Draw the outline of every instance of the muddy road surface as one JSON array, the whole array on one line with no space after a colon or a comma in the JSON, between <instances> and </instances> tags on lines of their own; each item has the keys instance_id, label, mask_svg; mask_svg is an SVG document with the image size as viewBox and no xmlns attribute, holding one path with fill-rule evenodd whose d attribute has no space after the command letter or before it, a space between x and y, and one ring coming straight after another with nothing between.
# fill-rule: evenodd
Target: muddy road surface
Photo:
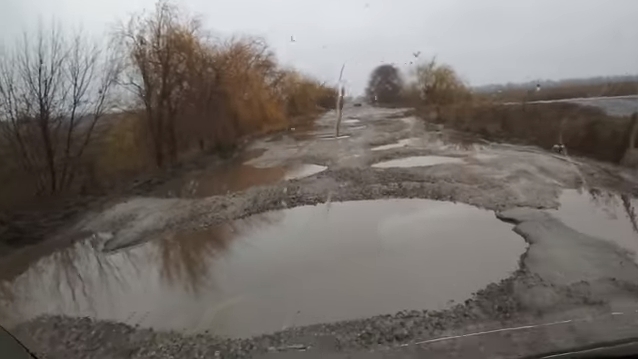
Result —
<instances>
[{"instance_id":1,"label":"muddy road surface","mask_svg":"<svg viewBox=\"0 0 638 359\"><path fill-rule=\"evenodd\" d=\"M423 122L404 110L346 106L340 138L333 138L335 113L327 113L308 128L296 128L255 141L235 160L186 171L144 191L85 214L83 218L38 247L6 259L0 290L0 319L33 350L53 358L334 357L418 357L425 354L447 357L475 357L477 345L487 357L513 357L638 336L638 329L630 325L638 308L638 228L635 210L638 179L633 171L583 158L565 157L536 148L488 142Z\"/></svg>"}]
</instances>

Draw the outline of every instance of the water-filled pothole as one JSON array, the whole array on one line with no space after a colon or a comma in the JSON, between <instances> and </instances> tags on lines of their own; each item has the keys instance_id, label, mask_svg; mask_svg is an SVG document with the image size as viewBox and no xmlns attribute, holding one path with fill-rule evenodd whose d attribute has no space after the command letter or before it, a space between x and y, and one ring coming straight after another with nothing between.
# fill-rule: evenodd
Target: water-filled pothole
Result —
<instances>
[{"instance_id":1,"label":"water-filled pothole","mask_svg":"<svg viewBox=\"0 0 638 359\"><path fill-rule=\"evenodd\" d=\"M172 180L159 187L155 192L160 195L195 198L196 197L206 197L240 191L256 186L273 184L283 180L300 179L321 172L328 167L311 164L285 165L260 168L245 164L234 164L226 166L221 166L187 174Z\"/></svg>"},{"instance_id":2,"label":"water-filled pothole","mask_svg":"<svg viewBox=\"0 0 638 359\"><path fill-rule=\"evenodd\" d=\"M323 171L327 169L327 167L318 165L310 164L303 164L291 167L286 173L284 178L287 180L304 178L318 173Z\"/></svg>"},{"instance_id":3,"label":"water-filled pothole","mask_svg":"<svg viewBox=\"0 0 638 359\"><path fill-rule=\"evenodd\" d=\"M371 151L380 151L397 148L400 148L408 146L413 140L414 139L408 138L406 139L402 139L395 143L393 143L385 145L378 146L371 148Z\"/></svg>"},{"instance_id":4,"label":"water-filled pothole","mask_svg":"<svg viewBox=\"0 0 638 359\"><path fill-rule=\"evenodd\" d=\"M636 210L637 200L627 195L618 195L614 193L597 190L590 191L564 190L559 199L560 207L556 210L548 211L568 226L582 233L614 242L619 246L635 254L638 253L638 226ZM638 262L638 258L634 259Z\"/></svg>"},{"instance_id":5,"label":"water-filled pothole","mask_svg":"<svg viewBox=\"0 0 638 359\"><path fill-rule=\"evenodd\" d=\"M397 167L409 167L430 166L439 164L452 163L463 163L464 161L459 158L440 156L412 156L414 157L409 157L380 162L372 165L372 167L382 168Z\"/></svg>"},{"instance_id":6,"label":"water-filled pothole","mask_svg":"<svg viewBox=\"0 0 638 359\"><path fill-rule=\"evenodd\" d=\"M409 309L441 309L466 299L488 284L505 278L517 269L519 257L526 248L523 240L511 231L511 225L497 220L492 212L465 205L426 200L400 199L394 200L361 201L302 207L261 214L220 227L196 232L173 234L132 248L107 255L99 250L99 245L86 241L42 259L13 281L5 283L6 296L0 303L0 318L14 322L28 319L41 314L60 314L96 317L163 329L198 331L209 330L220 335L245 336L280 330L285 327L357 318Z\"/></svg>"},{"instance_id":7,"label":"water-filled pothole","mask_svg":"<svg viewBox=\"0 0 638 359\"><path fill-rule=\"evenodd\" d=\"M284 167L259 168L249 165L239 164L241 165L225 166L208 169L203 171L190 173L172 180L159 187L156 191L159 195L164 195L182 197L206 197L240 191L256 186L276 183L284 178L287 172Z\"/></svg>"},{"instance_id":8,"label":"water-filled pothole","mask_svg":"<svg viewBox=\"0 0 638 359\"><path fill-rule=\"evenodd\" d=\"M358 130L362 130L366 128L366 126L365 125L362 125L358 126L350 127L349 130L353 131Z\"/></svg>"}]
</instances>

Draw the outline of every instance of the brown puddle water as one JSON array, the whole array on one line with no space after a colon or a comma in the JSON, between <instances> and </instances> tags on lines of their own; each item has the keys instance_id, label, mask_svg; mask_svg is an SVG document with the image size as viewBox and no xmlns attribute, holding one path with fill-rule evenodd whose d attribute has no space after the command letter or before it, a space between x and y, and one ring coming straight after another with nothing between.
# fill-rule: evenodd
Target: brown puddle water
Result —
<instances>
[{"instance_id":1,"label":"brown puddle water","mask_svg":"<svg viewBox=\"0 0 638 359\"><path fill-rule=\"evenodd\" d=\"M283 180L300 179L321 172L328 167L311 164L299 164L295 165L260 168L245 164L233 164L226 166L222 166L188 174L168 182L155 191L161 195L184 197L205 197L241 191L256 186L273 184Z\"/></svg>"},{"instance_id":2,"label":"brown puddle water","mask_svg":"<svg viewBox=\"0 0 638 359\"><path fill-rule=\"evenodd\" d=\"M415 141L414 140L410 138L406 138L408 139L402 139L395 143L394 143L378 146L371 148L371 151L381 151L409 146L411 142Z\"/></svg>"},{"instance_id":3,"label":"brown puddle water","mask_svg":"<svg viewBox=\"0 0 638 359\"><path fill-rule=\"evenodd\" d=\"M7 323L21 322L42 314L62 314L114 320L149 327L190 331L209 331L224 336L248 336L281 330L286 327L358 318L410 309L441 309L468 298L475 292L510 275L518 266L518 261L526 246L522 238L511 231L512 225L497 220L492 212L461 204L415 199L346 202L302 207L261 214L214 229L166 236L139 246L107 255L100 251L98 240L88 240L42 259L17 278L4 282L4 298L0 302L0 319Z\"/></svg>"},{"instance_id":4,"label":"brown puddle water","mask_svg":"<svg viewBox=\"0 0 638 359\"><path fill-rule=\"evenodd\" d=\"M638 223L636 219L636 208L638 201L631 197L598 190L586 191L564 190L559 199L560 207L556 210L548 211L558 218L566 225L582 233L614 242L622 248L626 249L634 254L638 253ZM638 258L634 257L637 262Z\"/></svg>"}]
</instances>

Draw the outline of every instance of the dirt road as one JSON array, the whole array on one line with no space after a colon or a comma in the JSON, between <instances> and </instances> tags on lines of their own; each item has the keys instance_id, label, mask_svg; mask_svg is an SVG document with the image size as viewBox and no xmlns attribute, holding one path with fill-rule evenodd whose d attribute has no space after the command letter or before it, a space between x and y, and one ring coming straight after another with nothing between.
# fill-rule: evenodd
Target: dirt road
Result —
<instances>
[{"instance_id":1,"label":"dirt road","mask_svg":"<svg viewBox=\"0 0 638 359\"><path fill-rule=\"evenodd\" d=\"M89 213L66 234L91 233L91 239L49 254L43 250L24 265L24 273L5 278L0 314L29 345L50 357L167 357L332 356L375 354L409 357L430 353L461 358L476 352L466 348L481 345L486 356L512 357L638 335L626 316L638 310L638 269L633 252L638 241L633 198L638 178L629 170L582 158L566 158L537 148L491 143L426 124L403 110L345 107L343 137L333 138L334 113L325 114L312 128L296 129L253 142L239 160L225 167L213 166L186 173L99 212ZM430 342L438 338L501 329L518 328L512 336L502 332ZM589 213L602 207L603 217ZM591 218L585 224L569 218ZM586 204L569 207L581 199Z\"/></svg>"}]
</instances>

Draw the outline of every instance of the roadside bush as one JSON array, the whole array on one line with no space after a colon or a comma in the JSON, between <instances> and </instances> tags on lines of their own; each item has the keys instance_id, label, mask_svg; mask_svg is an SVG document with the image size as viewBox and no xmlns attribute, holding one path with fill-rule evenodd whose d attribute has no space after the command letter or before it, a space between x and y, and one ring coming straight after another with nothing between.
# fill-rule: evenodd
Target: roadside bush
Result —
<instances>
[{"instance_id":1,"label":"roadside bush","mask_svg":"<svg viewBox=\"0 0 638 359\"><path fill-rule=\"evenodd\" d=\"M96 145L95 158L90 163L93 167L90 172L94 173L96 178L100 178L106 181L114 177L119 177L138 174L142 170L146 170L152 168L153 164L153 159L150 153L144 137L144 125L142 121L142 116L138 113L133 112L131 113L124 113L111 119L111 124L104 135Z\"/></svg>"},{"instance_id":2,"label":"roadside bush","mask_svg":"<svg viewBox=\"0 0 638 359\"><path fill-rule=\"evenodd\" d=\"M402 98L403 86L404 88L403 80L399 71L395 66L388 64L384 64L374 69L370 76L366 90L366 96L369 102L384 104L397 104L401 102Z\"/></svg>"},{"instance_id":3,"label":"roadside bush","mask_svg":"<svg viewBox=\"0 0 638 359\"><path fill-rule=\"evenodd\" d=\"M118 35L128 61L128 86L136 96L139 104L143 107L146 126L157 166L178 162L180 154L197 147L201 150L222 149L234 146L242 136L285 128L289 125L290 117L316 113L318 105L326 102L326 98L333 90L297 72L281 69L274 54L263 40L250 37L233 38L220 43L205 35L197 21L191 17L186 16L174 6L165 2L160 2L153 13L142 16L134 16Z\"/></svg>"},{"instance_id":4,"label":"roadside bush","mask_svg":"<svg viewBox=\"0 0 638 359\"><path fill-rule=\"evenodd\" d=\"M499 91L487 92L483 94L501 102L513 102L536 101L557 100L575 98L600 97L617 96L634 95L638 94L638 83L634 81L625 81L623 82L616 82L588 84L579 83L577 84L572 84L568 82L560 83L555 86L543 86L541 91L536 92L534 86L523 87L525 86L507 87Z\"/></svg>"},{"instance_id":5,"label":"roadside bush","mask_svg":"<svg viewBox=\"0 0 638 359\"><path fill-rule=\"evenodd\" d=\"M609 116L603 110L569 103L528 103L524 101L519 104L503 104L496 98L482 94L473 95L451 67L438 64L433 60L424 64L417 66L412 81L408 83L404 92L407 102L415 106L420 115L430 121L441 123L452 128L473 133L490 140L502 140L519 142L536 145L548 149L558 143L564 143L570 152L606 161L619 162L623 157L630 142L629 133L633 133L632 123L629 118Z\"/></svg>"},{"instance_id":6,"label":"roadside bush","mask_svg":"<svg viewBox=\"0 0 638 359\"><path fill-rule=\"evenodd\" d=\"M406 97L409 102L417 105L434 106L438 108L454 104L471 100L471 93L451 66L444 64L438 64L434 58L430 61L419 65L418 64L413 74L413 80L406 86Z\"/></svg>"},{"instance_id":7,"label":"roadside bush","mask_svg":"<svg viewBox=\"0 0 638 359\"><path fill-rule=\"evenodd\" d=\"M113 46L103 49L87 41L80 35L68 36L56 28L48 32L42 31L2 53L0 59L0 149L6 158L0 169L0 178L24 189L19 191L11 184L2 188L12 193L0 194L9 204L18 201L13 194L21 193L25 197L63 191L71 195L104 182L124 181L132 176L190 159L198 154L232 150L246 136L287 128L293 118L297 121L310 119L319 111L334 107L336 90L296 71L282 68L268 45L260 38L242 37L220 40L209 36L198 20L169 2L160 1L153 11L134 15L113 34ZM57 91L39 92L29 85L39 75Z\"/></svg>"},{"instance_id":8,"label":"roadside bush","mask_svg":"<svg viewBox=\"0 0 638 359\"><path fill-rule=\"evenodd\" d=\"M615 117L607 115L600 109L567 103L540 103L513 105L483 103L446 106L438 117L430 119L453 128L474 133L491 140L501 140L516 141L535 145L548 149L558 142L564 143L570 152L602 160L616 162L621 160L628 145L632 122L628 117Z\"/></svg>"}]
</instances>

